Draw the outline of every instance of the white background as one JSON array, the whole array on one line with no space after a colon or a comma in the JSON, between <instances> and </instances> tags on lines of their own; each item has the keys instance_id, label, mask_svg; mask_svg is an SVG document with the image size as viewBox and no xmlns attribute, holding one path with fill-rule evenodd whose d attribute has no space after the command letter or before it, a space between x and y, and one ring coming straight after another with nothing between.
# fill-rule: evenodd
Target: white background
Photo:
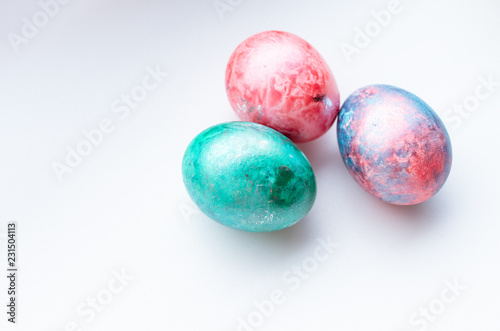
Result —
<instances>
[{"instance_id":1,"label":"white background","mask_svg":"<svg viewBox=\"0 0 500 331\"><path fill-rule=\"evenodd\" d=\"M384 204L363 191L350 176L340 158L334 129L316 141L300 145L315 169L318 188L316 203L310 213L294 227L274 233L254 234L228 229L196 212L182 183L180 162L187 144L202 130L218 123L237 120L227 101L224 88L225 66L234 48L248 36L272 28L295 33L311 43L329 63L338 83L342 102L356 88L375 83L391 84L409 90L430 104L443 119L453 106L472 101L482 78L500 82L500 1L400 0L400 12L349 61L341 50L342 43L354 44L356 27L363 29L375 19L369 13L387 8L388 1L306 1L232 0L231 10L219 15L211 0L171 1L148 0L70 1L16 51L9 39L10 32L20 35L24 23L42 9L36 1L1 1L0 13L0 265L6 270L6 230L8 221L18 221L19 263L18 324L6 322L7 279L0 277L0 330L70 331L74 322L82 330L237 330L239 318L246 319L253 314L261 330L358 330L383 331L420 330L410 323L410 317L433 302L442 311L439 301L447 280L465 287L428 326L427 330L499 330L500 288L500 219L498 215L500 90L498 86L471 111L457 117L460 123L445 120L452 141L454 158L451 174L443 189L432 199L417 206L401 207ZM59 181L53 169L53 162L64 163L68 147L74 149L85 138L81 131L96 129L103 118L111 119L115 129L70 173L65 173ZM113 102L142 83L148 68L159 67L170 75L123 121L112 110ZM340 245L302 279L296 290L281 277L288 271L313 257L319 239L332 241ZM259 322L254 302L267 300L273 291L282 291L285 300ZM92 318L76 311L92 296L111 300ZM115 270L134 277L109 299L106 292Z\"/></svg>"}]
</instances>

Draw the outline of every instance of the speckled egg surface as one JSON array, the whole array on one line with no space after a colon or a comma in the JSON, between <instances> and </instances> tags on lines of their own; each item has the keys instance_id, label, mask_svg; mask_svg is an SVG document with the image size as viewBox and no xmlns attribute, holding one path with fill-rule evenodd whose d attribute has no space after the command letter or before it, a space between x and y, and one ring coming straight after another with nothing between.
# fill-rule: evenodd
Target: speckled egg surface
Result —
<instances>
[{"instance_id":1,"label":"speckled egg surface","mask_svg":"<svg viewBox=\"0 0 500 331\"><path fill-rule=\"evenodd\" d=\"M308 43L299 37L290 33L278 31L266 31L250 37L242 42L236 49L231 56L226 69L226 89L229 100L233 109L242 120L254 122L266 125L282 133L295 142L307 142L319 137L331 127L339 111L339 94L333 74L321 55Z\"/></svg>"},{"instance_id":2,"label":"speckled egg surface","mask_svg":"<svg viewBox=\"0 0 500 331\"><path fill-rule=\"evenodd\" d=\"M183 179L188 192L192 199L205 214L217 222L234 229L256 232L274 231L293 225L306 215L312 207L316 196L316 185L315 178L311 165L300 149L286 137L274 130L262 125L248 122L228 122L211 127L199 134L189 145L184 155L182 166Z\"/></svg>"},{"instance_id":3,"label":"speckled egg surface","mask_svg":"<svg viewBox=\"0 0 500 331\"><path fill-rule=\"evenodd\" d=\"M349 96L341 108L337 125L338 143L343 160L352 177L369 193L386 202L401 205L411 205L425 201L438 192L445 182L450 171L452 160L452 148L445 126L435 112L422 100L408 91L390 85L370 85L357 90Z\"/></svg>"}]
</instances>

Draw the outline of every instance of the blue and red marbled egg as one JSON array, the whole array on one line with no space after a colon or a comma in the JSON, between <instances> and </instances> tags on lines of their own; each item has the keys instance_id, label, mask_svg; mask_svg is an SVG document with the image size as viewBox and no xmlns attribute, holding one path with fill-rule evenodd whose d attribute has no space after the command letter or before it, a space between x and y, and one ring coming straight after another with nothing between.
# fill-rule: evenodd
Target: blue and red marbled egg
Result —
<instances>
[{"instance_id":1,"label":"blue and red marbled egg","mask_svg":"<svg viewBox=\"0 0 500 331\"><path fill-rule=\"evenodd\" d=\"M337 126L337 134L340 151L344 162L351 175L367 192L386 202L399 205L410 205L422 202L436 194L446 181L452 164L452 148L445 126L435 112L422 100L413 94L400 88L386 85L370 85L357 90L345 101L340 111Z\"/></svg>"}]
</instances>

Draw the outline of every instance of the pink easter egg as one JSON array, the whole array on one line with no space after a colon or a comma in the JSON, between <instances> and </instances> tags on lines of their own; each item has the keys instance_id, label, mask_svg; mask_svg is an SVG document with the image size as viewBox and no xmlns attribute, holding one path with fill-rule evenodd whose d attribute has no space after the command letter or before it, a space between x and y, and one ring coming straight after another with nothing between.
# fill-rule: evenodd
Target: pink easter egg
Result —
<instances>
[{"instance_id":1,"label":"pink easter egg","mask_svg":"<svg viewBox=\"0 0 500 331\"><path fill-rule=\"evenodd\" d=\"M235 50L231 56L226 69L226 87L228 98L233 109L242 120L263 124L280 132L295 142L308 142L321 136L331 127L339 111L339 93L333 74L323 58L309 43L297 36L290 33L278 31L266 31L252 36L242 42Z\"/></svg>"}]
</instances>

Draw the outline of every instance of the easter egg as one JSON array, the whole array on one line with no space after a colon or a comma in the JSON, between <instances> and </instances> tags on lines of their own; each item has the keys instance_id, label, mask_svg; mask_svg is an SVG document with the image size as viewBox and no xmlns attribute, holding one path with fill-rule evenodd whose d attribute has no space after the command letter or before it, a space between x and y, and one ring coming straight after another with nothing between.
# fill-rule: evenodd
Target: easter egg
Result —
<instances>
[{"instance_id":1,"label":"easter egg","mask_svg":"<svg viewBox=\"0 0 500 331\"><path fill-rule=\"evenodd\" d=\"M332 125L339 111L339 92L333 75L327 64L318 52L308 43L299 37L290 33L278 31L266 31L252 36L242 42L233 52L227 65L226 74L226 90L231 106L242 120L258 123L268 126L282 133L295 142L307 142L317 138L326 132Z\"/></svg>"},{"instance_id":2,"label":"easter egg","mask_svg":"<svg viewBox=\"0 0 500 331\"><path fill-rule=\"evenodd\" d=\"M359 89L350 95L341 108L337 125L337 137L342 158L350 174L365 191L386 202L399 205L411 205L425 201L438 192L445 182L449 174L452 162L452 148L446 128L436 113L422 99L407 91L390 85L371 85Z\"/></svg>"},{"instance_id":3,"label":"easter egg","mask_svg":"<svg viewBox=\"0 0 500 331\"><path fill-rule=\"evenodd\" d=\"M315 177L310 163L298 147L286 137L278 132L263 125L247 122L230 122L217 125L207 129L194 138L187 148L182 163L182 173L185 186L191 198L204 213L215 221L234 229L255 232L263 232L279 230L293 225L305 216L313 206L316 194L316 186Z\"/></svg>"}]
</instances>

